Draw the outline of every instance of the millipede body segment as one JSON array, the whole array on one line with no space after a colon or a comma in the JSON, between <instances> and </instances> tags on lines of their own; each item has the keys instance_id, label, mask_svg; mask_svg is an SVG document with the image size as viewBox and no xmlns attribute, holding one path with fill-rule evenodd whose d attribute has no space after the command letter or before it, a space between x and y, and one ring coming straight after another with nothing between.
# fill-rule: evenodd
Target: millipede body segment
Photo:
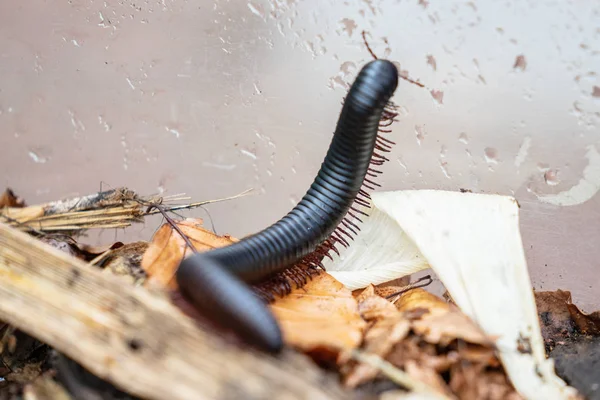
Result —
<instances>
[{"instance_id":1,"label":"millipede body segment","mask_svg":"<svg viewBox=\"0 0 600 400\"><path fill-rule=\"evenodd\" d=\"M381 172L374 168L388 160L382 153L389 152L392 142L378 135L395 116L389 102L398 84L398 72L394 64L385 60L374 60L365 65L359 73L346 97L331 144L317 176L308 191L297 205L279 221L259 232L231 245L192 255L183 260L176 274L176 278L181 291L200 312L210 319L237 332L243 339L267 351L278 352L283 348L282 332L264 300L251 286L267 281L294 282L300 286L310 275L310 271L322 267L321 260L332 251L337 251L336 244L347 246L359 227L354 221L362 212L355 205L368 206L369 195L363 188L372 189L377 185L370 179Z\"/></svg>"}]
</instances>

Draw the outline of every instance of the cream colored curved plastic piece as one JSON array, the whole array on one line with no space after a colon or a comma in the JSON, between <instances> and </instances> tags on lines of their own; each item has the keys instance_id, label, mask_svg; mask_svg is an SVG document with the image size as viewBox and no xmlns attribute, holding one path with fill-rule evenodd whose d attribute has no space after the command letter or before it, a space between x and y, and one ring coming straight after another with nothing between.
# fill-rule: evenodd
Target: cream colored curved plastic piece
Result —
<instances>
[{"instance_id":1,"label":"cream colored curved plastic piece","mask_svg":"<svg viewBox=\"0 0 600 400\"><path fill-rule=\"evenodd\" d=\"M332 252L333 261L326 257L323 263L328 273L347 287L352 290L363 288L371 284L377 285L409 275L420 270L429 268L427 261L403 231L395 220L385 213L374 207L370 209L362 209L370 215L360 219L364 222L356 224L361 228L347 249L340 246L340 256Z\"/></svg>"},{"instance_id":2,"label":"cream colored curved plastic piece","mask_svg":"<svg viewBox=\"0 0 600 400\"><path fill-rule=\"evenodd\" d=\"M526 399L552 400L577 398L577 393L555 374L553 360L545 358L545 352L519 227L519 208L515 199L507 196L464 193L431 190L402 191L372 193L372 200L375 207L395 221L408 239L413 242L443 283L458 306L488 334L497 337L499 356L514 386ZM376 253L377 249L370 249L371 254Z\"/></svg>"}]
</instances>

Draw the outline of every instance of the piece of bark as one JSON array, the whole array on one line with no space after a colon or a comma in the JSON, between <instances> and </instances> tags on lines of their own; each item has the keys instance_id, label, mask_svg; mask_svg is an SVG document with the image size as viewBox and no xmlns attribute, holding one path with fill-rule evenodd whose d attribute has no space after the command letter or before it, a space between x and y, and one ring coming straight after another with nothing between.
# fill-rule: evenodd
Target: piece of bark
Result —
<instances>
[{"instance_id":1,"label":"piece of bark","mask_svg":"<svg viewBox=\"0 0 600 400\"><path fill-rule=\"evenodd\" d=\"M305 357L288 350L277 357L227 344L224 338L186 316L159 292L131 285L116 277L102 272L24 233L0 223L0 320L9 323L61 352L98 376L132 394L149 399L267 399L345 399L353 397Z\"/></svg>"}]
</instances>

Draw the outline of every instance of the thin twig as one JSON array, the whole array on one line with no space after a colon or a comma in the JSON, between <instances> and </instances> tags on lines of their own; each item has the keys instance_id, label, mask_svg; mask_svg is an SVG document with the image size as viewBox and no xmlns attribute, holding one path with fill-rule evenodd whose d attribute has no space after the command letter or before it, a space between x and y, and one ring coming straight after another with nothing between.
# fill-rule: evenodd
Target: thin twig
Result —
<instances>
[{"instance_id":1,"label":"thin twig","mask_svg":"<svg viewBox=\"0 0 600 400\"><path fill-rule=\"evenodd\" d=\"M350 357L359 362L370 365L380 371L385 376L395 383L404 387L409 390L430 395L440 400L450 400L447 396L443 394L426 384L413 378L403 370L399 369L379 356L374 354L366 353L360 350L355 349L350 353Z\"/></svg>"},{"instance_id":2,"label":"thin twig","mask_svg":"<svg viewBox=\"0 0 600 400\"><path fill-rule=\"evenodd\" d=\"M16 225L22 227L24 227L29 229L34 233L41 236L45 236L46 235L44 232L37 230L34 228L29 226L24 222L19 221L6 215L0 214L0 217L3 218L8 222Z\"/></svg>"},{"instance_id":3,"label":"thin twig","mask_svg":"<svg viewBox=\"0 0 600 400\"><path fill-rule=\"evenodd\" d=\"M427 275L405 286L399 291L390 295L386 296L387 301L395 296L397 296L397 298L390 302L394 303L397 301L402 294L412 289L425 287L429 285L433 282L433 280L430 275ZM424 283L420 283L424 281L426 280L429 282Z\"/></svg>"},{"instance_id":4,"label":"thin twig","mask_svg":"<svg viewBox=\"0 0 600 400\"><path fill-rule=\"evenodd\" d=\"M184 234L177 224L167 213L168 210L165 210L162 205L153 204L148 207L148 211L154 208L158 210L163 216L167 222L182 238L185 242L188 247L195 253L197 253L197 250L187 235Z\"/></svg>"},{"instance_id":5,"label":"thin twig","mask_svg":"<svg viewBox=\"0 0 600 400\"><path fill-rule=\"evenodd\" d=\"M363 41L368 51L372 57L376 60L378 59L377 55L374 52L370 46L366 37L366 31L363 30L361 33L362 35ZM416 81L411 78L400 73L399 76L402 79L410 83L422 88L426 88L425 85L420 82Z\"/></svg>"},{"instance_id":6,"label":"thin twig","mask_svg":"<svg viewBox=\"0 0 600 400\"><path fill-rule=\"evenodd\" d=\"M89 262L89 264L94 265L96 265L101 261L107 257L113 250L111 249L109 249L105 251L97 256Z\"/></svg>"},{"instance_id":7,"label":"thin twig","mask_svg":"<svg viewBox=\"0 0 600 400\"><path fill-rule=\"evenodd\" d=\"M251 188L241 193L233 196L224 198L200 202L177 206L167 207L161 204L138 200L138 203L148 205L145 214L148 215L152 215L160 212L170 226L180 235L187 245L194 253L198 252L188 236L184 234L177 224L167 213L182 209L187 209L195 207L203 208L204 205L223 201L232 200L246 195L254 189ZM212 217L209 216L212 224ZM214 223L213 225L213 231L214 229Z\"/></svg>"},{"instance_id":8,"label":"thin twig","mask_svg":"<svg viewBox=\"0 0 600 400\"><path fill-rule=\"evenodd\" d=\"M164 207L163 210L166 211L172 211L184 209L189 209L203 206L209 204L231 200L239 198L244 196L248 194L254 190L251 188L236 195L228 197L218 199L210 200L188 204L169 207ZM149 208L146 212L146 215L151 215L162 212L158 210L153 212L151 212Z\"/></svg>"}]
</instances>

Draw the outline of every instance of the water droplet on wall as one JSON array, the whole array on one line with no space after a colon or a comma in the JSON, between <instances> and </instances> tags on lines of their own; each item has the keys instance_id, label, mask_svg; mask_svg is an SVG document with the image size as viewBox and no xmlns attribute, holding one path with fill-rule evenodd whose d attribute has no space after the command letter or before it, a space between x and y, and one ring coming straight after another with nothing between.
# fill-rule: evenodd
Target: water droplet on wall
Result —
<instances>
[{"instance_id":1,"label":"water droplet on wall","mask_svg":"<svg viewBox=\"0 0 600 400\"><path fill-rule=\"evenodd\" d=\"M546 183L550 186L554 186L559 185L560 181L558 177L558 171L553 169L548 169L544 174L544 179Z\"/></svg>"},{"instance_id":2,"label":"water droplet on wall","mask_svg":"<svg viewBox=\"0 0 600 400\"><path fill-rule=\"evenodd\" d=\"M415 130L417 142L420 146L426 135L426 133L423 126L417 125L415 125Z\"/></svg>"},{"instance_id":3,"label":"water droplet on wall","mask_svg":"<svg viewBox=\"0 0 600 400\"><path fill-rule=\"evenodd\" d=\"M549 165L545 163L538 163L537 165L537 169L541 172L545 172L549 170Z\"/></svg>"},{"instance_id":4,"label":"water droplet on wall","mask_svg":"<svg viewBox=\"0 0 600 400\"><path fill-rule=\"evenodd\" d=\"M444 160L439 160L439 164L442 171L444 175L447 179L451 179L452 178L447 169L447 166L448 162Z\"/></svg>"},{"instance_id":5,"label":"water droplet on wall","mask_svg":"<svg viewBox=\"0 0 600 400\"><path fill-rule=\"evenodd\" d=\"M498 153L497 149L488 147L484 149L485 159L488 164L497 164L499 160L498 159Z\"/></svg>"},{"instance_id":6,"label":"water droplet on wall","mask_svg":"<svg viewBox=\"0 0 600 400\"><path fill-rule=\"evenodd\" d=\"M354 20L347 18L343 18L340 22L343 28L341 29L345 32L351 37L354 31L358 26Z\"/></svg>"},{"instance_id":7,"label":"water droplet on wall","mask_svg":"<svg viewBox=\"0 0 600 400\"><path fill-rule=\"evenodd\" d=\"M430 92L435 101L439 104L443 104L444 92L440 90L435 90L435 89Z\"/></svg>"},{"instance_id":8,"label":"water droplet on wall","mask_svg":"<svg viewBox=\"0 0 600 400\"><path fill-rule=\"evenodd\" d=\"M44 154L44 149L40 148L36 148L34 149L29 149L28 154L31 159L36 163L40 164L44 164L49 161L50 158L49 155Z\"/></svg>"},{"instance_id":9,"label":"water droplet on wall","mask_svg":"<svg viewBox=\"0 0 600 400\"><path fill-rule=\"evenodd\" d=\"M248 2L247 5L248 9L255 15L262 19L266 18L264 16L264 10L262 6L260 5L256 5L251 2Z\"/></svg>"},{"instance_id":10,"label":"water droplet on wall","mask_svg":"<svg viewBox=\"0 0 600 400\"><path fill-rule=\"evenodd\" d=\"M515 60L515 62L513 66L513 69L519 69L522 71L524 71L525 70L527 66L527 62L525 56L523 55L518 55Z\"/></svg>"},{"instance_id":11,"label":"water droplet on wall","mask_svg":"<svg viewBox=\"0 0 600 400\"><path fill-rule=\"evenodd\" d=\"M241 148L240 153L254 160L257 160L257 155L253 152L248 150L242 149Z\"/></svg>"},{"instance_id":12,"label":"water droplet on wall","mask_svg":"<svg viewBox=\"0 0 600 400\"><path fill-rule=\"evenodd\" d=\"M437 64L436 60L433 55L427 55L426 58L427 64L430 65L434 72L435 71L437 70Z\"/></svg>"},{"instance_id":13,"label":"water droplet on wall","mask_svg":"<svg viewBox=\"0 0 600 400\"><path fill-rule=\"evenodd\" d=\"M136 89L132 81L129 77L126 77L126 81L131 89L134 90Z\"/></svg>"},{"instance_id":14,"label":"water droplet on wall","mask_svg":"<svg viewBox=\"0 0 600 400\"><path fill-rule=\"evenodd\" d=\"M108 124L102 115L99 115L98 117L98 121L101 126L103 127L105 132L111 131L112 125Z\"/></svg>"},{"instance_id":15,"label":"water droplet on wall","mask_svg":"<svg viewBox=\"0 0 600 400\"><path fill-rule=\"evenodd\" d=\"M75 134L85 131L85 126L82 122L82 121L78 119L74 111L73 111L69 109L68 112L70 119L71 124L74 128Z\"/></svg>"},{"instance_id":16,"label":"water droplet on wall","mask_svg":"<svg viewBox=\"0 0 600 400\"><path fill-rule=\"evenodd\" d=\"M524 162L528 155L529 150L531 146L531 141L532 141L531 137L528 136L524 138L522 143L515 158L514 164L516 167L520 167L523 162Z\"/></svg>"},{"instance_id":17,"label":"water droplet on wall","mask_svg":"<svg viewBox=\"0 0 600 400\"><path fill-rule=\"evenodd\" d=\"M167 125L166 127L165 125L165 130L170 133L174 135L177 139L178 138L180 137L180 133L179 130L174 127Z\"/></svg>"}]
</instances>

